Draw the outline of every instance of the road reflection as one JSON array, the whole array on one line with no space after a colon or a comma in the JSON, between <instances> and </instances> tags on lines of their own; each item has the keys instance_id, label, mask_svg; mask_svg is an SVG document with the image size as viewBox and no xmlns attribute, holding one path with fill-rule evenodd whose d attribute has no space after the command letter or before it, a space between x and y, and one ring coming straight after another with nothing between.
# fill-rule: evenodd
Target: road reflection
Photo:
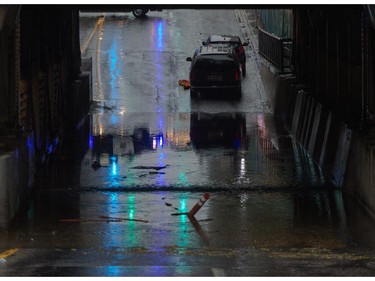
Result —
<instances>
[{"instance_id":1,"label":"road reflection","mask_svg":"<svg viewBox=\"0 0 375 281\"><path fill-rule=\"evenodd\" d=\"M114 111L93 113L92 122L92 133L88 140L90 148L82 164L81 185L86 187L117 188L169 188L208 187L215 189L293 188L320 188L330 186L325 180L322 171L304 151L296 140L279 125L275 125L275 121L271 115L258 114L228 113L213 114L205 113L177 114L147 113L129 113L117 115ZM94 167L95 162L99 163L99 169Z\"/></svg>"},{"instance_id":2,"label":"road reflection","mask_svg":"<svg viewBox=\"0 0 375 281\"><path fill-rule=\"evenodd\" d=\"M192 144L196 149L205 148L232 148L236 150L240 149L245 150L247 145L246 138L246 118L244 114L238 113L222 113L218 114L200 113L192 113L190 119L190 135Z\"/></svg>"},{"instance_id":3,"label":"road reflection","mask_svg":"<svg viewBox=\"0 0 375 281\"><path fill-rule=\"evenodd\" d=\"M141 126L124 135L94 135L89 131L83 134L84 142L69 142L64 162L57 161L49 176L40 178L35 195L26 216L18 221L18 225L7 232L1 233L2 246L38 247L48 243L57 247L94 247L114 250L120 247L130 247L141 253L148 251L188 254L188 249L205 247L218 248L257 248L263 251L295 251L332 250L347 250L357 246L373 248L374 225L361 214L354 212L353 205L344 199L340 190L322 188L326 185L313 175L300 182L295 173L309 174L312 165L291 137L287 135L276 125L267 125L274 119L256 114L239 115L235 125L228 132L222 115L202 118L203 123L198 123L198 128L205 128L205 119L210 118L215 126L222 126L223 132L218 139L216 134L210 135L209 128L203 129L205 147L197 148L197 143L188 137L193 129L197 134L195 116L177 115L165 116L169 126L160 132L158 126ZM196 221L191 221L184 215L174 217L173 213L186 213L193 207L204 190L211 192L211 197L197 215ZM92 166L93 161L98 161L101 167L95 171ZM208 145L209 136L215 140L213 147ZM177 138L188 140L183 145ZM56 189L62 184L70 188ZM258 186L248 184L258 180ZM298 164L294 161L295 157L300 157ZM234 133L240 128L243 134ZM126 120L116 120L126 125ZM163 163L158 162L163 154ZM236 140L240 136L240 147ZM279 182L273 186L269 182ZM154 118L147 116L147 120Z\"/></svg>"},{"instance_id":4,"label":"road reflection","mask_svg":"<svg viewBox=\"0 0 375 281\"><path fill-rule=\"evenodd\" d=\"M124 114L117 119L101 114L92 118L93 134L89 135L88 150L81 164L80 186L106 192L108 210L109 216L124 217L131 219L147 219L149 223L141 227L139 222L130 220L122 224L111 223L110 227L103 231L108 240L104 245L108 247L120 244L135 247L150 243L154 248L162 241L184 248L196 243L215 246L307 247L319 247L338 248L350 245L350 235L346 223L346 217L341 191L320 189L327 186L322 176L316 176L319 171L302 151L294 139L278 126L270 116L257 114L194 114L188 115L174 114L164 115L163 119L168 121L167 126L158 126L158 113L144 114L139 122L133 122L140 115ZM212 199L200 214L204 219L202 224L189 221L186 216L177 216L175 222L167 222L172 212L187 212L194 203L194 193L187 193L189 189L193 191L208 190L213 193ZM93 160L100 162L100 168L96 170L92 167ZM81 216L85 214L86 205L81 203ZM184 192L172 194L165 192L179 189ZM145 120L156 120L155 124L145 122ZM166 196L173 196L170 204ZM124 128L120 128L120 124L129 124ZM94 193L92 205L98 195ZM106 129L112 133L106 135Z\"/></svg>"}]
</instances>

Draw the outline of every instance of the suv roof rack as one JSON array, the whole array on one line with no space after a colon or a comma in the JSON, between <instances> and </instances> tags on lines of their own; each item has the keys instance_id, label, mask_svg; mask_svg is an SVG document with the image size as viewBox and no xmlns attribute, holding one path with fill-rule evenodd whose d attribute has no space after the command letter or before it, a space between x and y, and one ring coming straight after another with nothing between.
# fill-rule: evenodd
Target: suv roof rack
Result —
<instances>
[{"instance_id":1,"label":"suv roof rack","mask_svg":"<svg viewBox=\"0 0 375 281\"><path fill-rule=\"evenodd\" d=\"M225 44L208 44L210 45L202 46L201 45L200 52L202 54L220 53L223 54L231 54L233 51L233 49L229 46Z\"/></svg>"},{"instance_id":2,"label":"suv roof rack","mask_svg":"<svg viewBox=\"0 0 375 281\"><path fill-rule=\"evenodd\" d=\"M211 35L210 38L211 41L213 42L217 41L216 42L220 41L235 42L239 42L239 37L236 35Z\"/></svg>"}]
</instances>

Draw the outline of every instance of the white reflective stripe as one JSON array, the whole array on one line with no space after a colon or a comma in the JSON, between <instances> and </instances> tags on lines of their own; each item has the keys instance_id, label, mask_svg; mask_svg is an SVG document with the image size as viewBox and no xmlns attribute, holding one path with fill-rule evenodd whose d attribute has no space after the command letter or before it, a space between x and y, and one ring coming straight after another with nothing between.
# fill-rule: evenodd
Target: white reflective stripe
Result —
<instances>
[{"instance_id":1,"label":"white reflective stripe","mask_svg":"<svg viewBox=\"0 0 375 281\"><path fill-rule=\"evenodd\" d=\"M201 206L205 203L204 202L200 201L198 201L197 205Z\"/></svg>"}]
</instances>

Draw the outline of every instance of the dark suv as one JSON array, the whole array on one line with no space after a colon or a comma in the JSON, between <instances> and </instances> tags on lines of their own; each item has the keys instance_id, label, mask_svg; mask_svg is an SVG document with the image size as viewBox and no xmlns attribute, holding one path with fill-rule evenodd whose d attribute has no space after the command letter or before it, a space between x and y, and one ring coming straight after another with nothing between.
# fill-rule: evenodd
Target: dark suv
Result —
<instances>
[{"instance_id":1,"label":"dark suv","mask_svg":"<svg viewBox=\"0 0 375 281\"><path fill-rule=\"evenodd\" d=\"M145 17L148 12L151 11L157 11L159 12L163 10L161 9L151 9L140 8L136 9L132 9L131 11L135 17L139 18L144 17Z\"/></svg>"},{"instance_id":2,"label":"dark suv","mask_svg":"<svg viewBox=\"0 0 375 281\"><path fill-rule=\"evenodd\" d=\"M202 42L203 45L206 46L214 44L222 44L220 45L226 44L234 48L236 53L239 57L242 69L243 76L247 75L246 74L246 58L244 46L248 46L249 43L247 42L242 43L242 42L239 36L233 35L210 35L207 39L207 40Z\"/></svg>"},{"instance_id":3,"label":"dark suv","mask_svg":"<svg viewBox=\"0 0 375 281\"><path fill-rule=\"evenodd\" d=\"M217 90L227 90L234 94L237 98L241 96L241 90L242 74L241 65L238 57L236 54L234 49L226 45L215 45L203 46L196 50L193 57L188 57L186 60L191 62L189 78L190 78L190 93L193 98L197 96L198 92L201 92L212 89Z\"/></svg>"}]
</instances>

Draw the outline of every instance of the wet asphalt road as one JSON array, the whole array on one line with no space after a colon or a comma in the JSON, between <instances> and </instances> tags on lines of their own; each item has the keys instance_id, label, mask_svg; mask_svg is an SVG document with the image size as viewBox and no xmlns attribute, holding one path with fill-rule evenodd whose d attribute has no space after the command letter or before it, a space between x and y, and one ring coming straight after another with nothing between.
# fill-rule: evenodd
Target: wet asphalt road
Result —
<instances>
[{"instance_id":1,"label":"wet asphalt road","mask_svg":"<svg viewBox=\"0 0 375 281\"><path fill-rule=\"evenodd\" d=\"M93 60L93 107L78 136L65 140L64 147L38 175L33 195L27 208L8 229L1 231L0 248L0 276L373 276L375 271L374 224L351 199L329 185L322 172L272 114L259 73L257 58L251 49L247 48L247 75L243 82L243 96L239 101L221 96L191 100L189 92L178 85L178 80L187 79L189 64L185 60L210 33L240 34L244 31L236 10L165 10L161 12L150 12L146 19L137 19L130 13L81 14L81 34L82 56ZM192 220L186 215L207 191L211 196Z\"/></svg>"}]
</instances>

